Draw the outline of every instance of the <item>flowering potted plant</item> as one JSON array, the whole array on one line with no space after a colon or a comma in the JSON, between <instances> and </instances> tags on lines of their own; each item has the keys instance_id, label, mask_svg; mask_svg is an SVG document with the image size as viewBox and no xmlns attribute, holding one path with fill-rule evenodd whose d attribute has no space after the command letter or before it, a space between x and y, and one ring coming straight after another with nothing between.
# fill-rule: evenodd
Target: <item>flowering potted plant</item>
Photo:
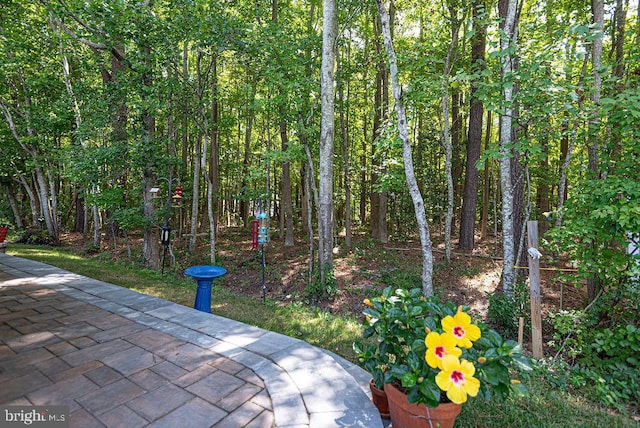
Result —
<instances>
[{"instance_id":1,"label":"flowering potted plant","mask_svg":"<svg viewBox=\"0 0 640 428\"><path fill-rule=\"evenodd\" d=\"M478 396L488 399L507 397L511 394L526 395L526 388L516 379L511 378L513 373L531 370L529 359L521 353L521 348L517 342L503 339L498 333L483 324L474 324L467 308L457 307L451 303L440 304L433 298L425 299L420 289L394 289L385 288L379 297L365 300L364 337L375 339L374 349L355 344L361 364L371 372L376 383L382 383L389 399L391 417L394 428L403 428L402 416L396 406L403 399L415 415L408 416L407 423L417 427L416 421L425 421L425 427L436 421L436 409L451 408L454 414L449 426L453 426L453 421L468 398ZM441 427L445 427L446 423L440 420Z\"/></svg>"}]
</instances>

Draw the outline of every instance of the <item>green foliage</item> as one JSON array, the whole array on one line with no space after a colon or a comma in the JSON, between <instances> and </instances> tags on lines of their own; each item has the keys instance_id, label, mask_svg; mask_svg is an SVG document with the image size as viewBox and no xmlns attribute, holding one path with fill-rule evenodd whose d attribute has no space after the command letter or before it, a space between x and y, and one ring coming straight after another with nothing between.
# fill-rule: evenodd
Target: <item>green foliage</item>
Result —
<instances>
[{"instance_id":1,"label":"green foliage","mask_svg":"<svg viewBox=\"0 0 640 428\"><path fill-rule=\"evenodd\" d=\"M306 287L304 293L306 301L311 304L315 304L327 298L335 296L338 291L337 283L332 266L327 266L325 272L325 281L323 285L319 274L314 275L314 279Z\"/></svg>"},{"instance_id":2,"label":"green foliage","mask_svg":"<svg viewBox=\"0 0 640 428\"><path fill-rule=\"evenodd\" d=\"M16 242L21 243L35 245L49 245L54 242L53 238L49 235L46 229L41 229L31 228L25 230Z\"/></svg>"},{"instance_id":3,"label":"green foliage","mask_svg":"<svg viewBox=\"0 0 640 428\"><path fill-rule=\"evenodd\" d=\"M394 288L399 288L407 290L410 290L414 288L420 288L421 284L421 272L404 268L398 269L395 268L381 271L381 280L386 286L390 286Z\"/></svg>"},{"instance_id":4,"label":"green foliage","mask_svg":"<svg viewBox=\"0 0 640 428\"><path fill-rule=\"evenodd\" d=\"M515 287L513 297L499 291L493 294L489 294L489 304L487 316L490 323L508 337L517 337L520 317L527 319L530 312L530 307L529 292L527 284L523 282L518 282Z\"/></svg>"},{"instance_id":5,"label":"green foliage","mask_svg":"<svg viewBox=\"0 0 640 428\"><path fill-rule=\"evenodd\" d=\"M550 343L568 362L566 381L569 385L582 391L586 396L603 403L605 405L625 412L626 406L637 403L640 397L640 328L634 324L619 325L612 328L599 327L593 313L583 310L561 311L551 315L554 328L554 340Z\"/></svg>"},{"instance_id":6,"label":"green foliage","mask_svg":"<svg viewBox=\"0 0 640 428\"><path fill-rule=\"evenodd\" d=\"M635 177L609 175L605 180L590 180L583 183L581 188L577 190L567 202L563 210L563 226L549 232L551 243L555 245L557 251L566 252L578 267L578 278L590 278L594 276L607 287L615 287L628 282L637 274L637 257L627 254L628 233L640 231L640 181Z\"/></svg>"}]
</instances>

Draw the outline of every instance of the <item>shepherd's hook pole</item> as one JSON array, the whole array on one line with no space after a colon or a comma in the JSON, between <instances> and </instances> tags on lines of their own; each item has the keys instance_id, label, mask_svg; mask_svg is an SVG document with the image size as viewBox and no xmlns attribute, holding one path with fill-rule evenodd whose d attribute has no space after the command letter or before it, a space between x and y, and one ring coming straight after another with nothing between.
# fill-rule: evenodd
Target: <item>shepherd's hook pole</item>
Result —
<instances>
[{"instance_id":1,"label":"shepherd's hook pole","mask_svg":"<svg viewBox=\"0 0 640 428\"><path fill-rule=\"evenodd\" d=\"M265 255L264 244L261 245L262 261L262 285L263 299L263 303L267 302L266 301L266 283L265 274L266 266Z\"/></svg>"}]
</instances>

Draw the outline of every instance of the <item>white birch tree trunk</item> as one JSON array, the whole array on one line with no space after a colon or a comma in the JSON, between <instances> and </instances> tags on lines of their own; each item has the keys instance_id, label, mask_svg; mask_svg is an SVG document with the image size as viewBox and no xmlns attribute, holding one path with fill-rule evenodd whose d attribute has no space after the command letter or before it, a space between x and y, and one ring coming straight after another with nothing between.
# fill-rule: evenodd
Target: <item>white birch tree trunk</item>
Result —
<instances>
[{"instance_id":1,"label":"white birch tree trunk","mask_svg":"<svg viewBox=\"0 0 640 428\"><path fill-rule=\"evenodd\" d=\"M13 136L23 150L31 156L35 164L34 172L35 176L35 193L40 201L40 210L49 234L56 243L58 239L57 223L52 216L49 204L50 195L49 194L49 188L44 170L40 164L39 156L37 152L23 140L17 129L8 105L3 98L0 98L0 108L3 112L8 125L11 131ZM27 133L28 137L33 138L36 136L34 131L27 124ZM27 123L29 123L29 113L27 109L24 115L27 119ZM30 108L30 102L27 102L27 108Z\"/></svg>"},{"instance_id":2,"label":"white birch tree trunk","mask_svg":"<svg viewBox=\"0 0 640 428\"><path fill-rule=\"evenodd\" d=\"M500 122L500 179L502 194L502 230L503 252L503 269L502 274L503 290L508 296L512 295L516 279L515 262L514 216L513 209L514 191L511 179L512 122L513 110L513 87L511 82L513 70L512 56L509 49L515 44L515 32L517 0L508 0L507 8L502 35L500 41L503 86L502 93L504 106Z\"/></svg>"},{"instance_id":3,"label":"white birch tree trunk","mask_svg":"<svg viewBox=\"0 0 640 428\"><path fill-rule=\"evenodd\" d=\"M334 106L335 91L334 86L334 77L337 31L337 13L335 0L324 0L323 15L323 33L321 79L321 116L319 182L319 197L320 215L318 219L322 249L320 253L320 267L321 283L325 284L327 270L332 269L333 229L333 162L335 127L334 119L335 115Z\"/></svg>"},{"instance_id":4,"label":"white birch tree trunk","mask_svg":"<svg viewBox=\"0 0 640 428\"><path fill-rule=\"evenodd\" d=\"M403 145L403 157L406 180L413 203L421 241L421 247L423 259L422 273L421 277L423 294L427 297L433 296L433 260L432 245L425 213L424 202L415 177L410 143L408 135L408 130L405 107L402 98L402 90L398 78L398 67L390 29L390 18L387 10L381 0L376 0L377 7L380 15L385 46L389 62L392 88L396 107L399 136Z\"/></svg>"}]
</instances>

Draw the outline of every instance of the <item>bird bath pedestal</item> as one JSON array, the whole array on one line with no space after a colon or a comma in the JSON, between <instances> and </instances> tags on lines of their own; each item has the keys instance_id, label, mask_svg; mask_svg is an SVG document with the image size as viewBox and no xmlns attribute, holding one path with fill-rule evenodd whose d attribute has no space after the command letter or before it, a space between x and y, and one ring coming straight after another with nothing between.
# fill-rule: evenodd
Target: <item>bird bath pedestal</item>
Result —
<instances>
[{"instance_id":1,"label":"bird bath pedestal","mask_svg":"<svg viewBox=\"0 0 640 428\"><path fill-rule=\"evenodd\" d=\"M219 266L203 265L191 266L184 271L185 275L192 277L197 280L197 292L194 307L197 310L208 313L211 313L211 290L213 279L225 275L227 272L225 268Z\"/></svg>"}]
</instances>

